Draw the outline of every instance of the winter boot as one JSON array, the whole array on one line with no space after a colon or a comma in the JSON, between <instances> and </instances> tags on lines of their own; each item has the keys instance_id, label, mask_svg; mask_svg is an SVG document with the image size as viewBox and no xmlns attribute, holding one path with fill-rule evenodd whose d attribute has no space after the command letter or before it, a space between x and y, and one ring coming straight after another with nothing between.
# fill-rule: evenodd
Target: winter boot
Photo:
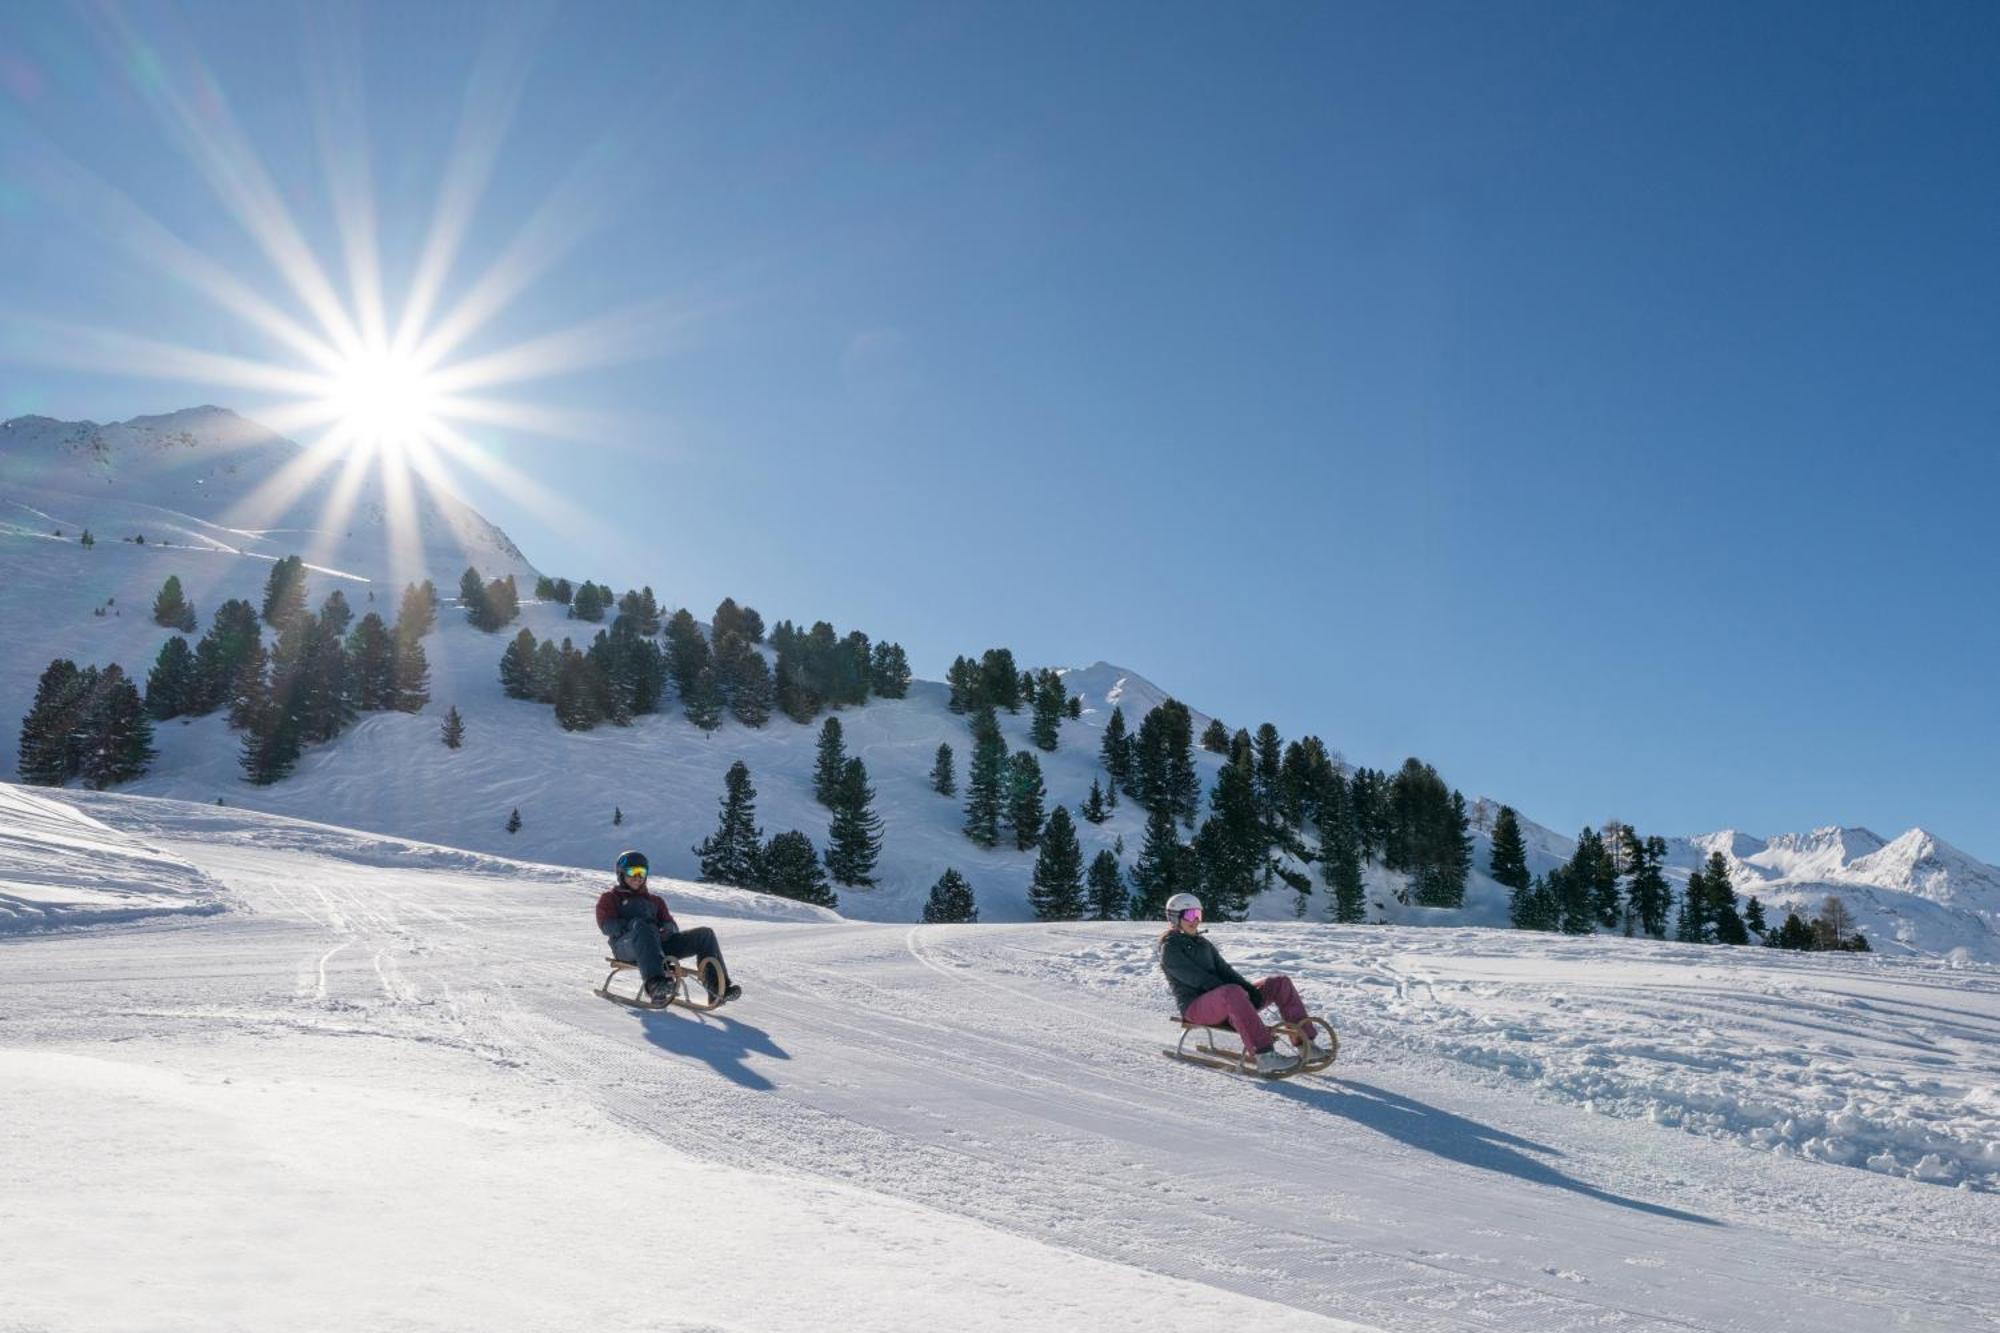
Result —
<instances>
[{"instance_id":1,"label":"winter boot","mask_svg":"<svg viewBox=\"0 0 2000 1333\"><path fill-rule=\"evenodd\" d=\"M674 984L668 977L659 977L646 982L642 989L642 996L647 1003L662 1007L670 1003L674 995Z\"/></svg>"},{"instance_id":2,"label":"winter boot","mask_svg":"<svg viewBox=\"0 0 2000 1333\"><path fill-rule=\"evenodd\" d=\"M1298 1062L1295 1058L1282 1054L1274 1049L1257 1052L1255 1059L1255 1069L1258 1074L1269 1075L1287 1072L1294 1068Z\"/></svg>"}]
</instances>

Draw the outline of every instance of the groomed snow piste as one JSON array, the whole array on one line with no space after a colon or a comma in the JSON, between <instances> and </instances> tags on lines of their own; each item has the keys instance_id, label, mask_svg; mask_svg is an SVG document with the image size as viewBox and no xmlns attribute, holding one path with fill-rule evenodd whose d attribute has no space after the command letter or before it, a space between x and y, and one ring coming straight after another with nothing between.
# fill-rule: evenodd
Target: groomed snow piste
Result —
<instances>
[{"instance_id":1,"label":"groomed snow piste","mask_svg":"<svg viewBox=\"0 0 2000 1333\"><path fill-rule=\"evenodd\" d=\"M1877 956L1833 958L1488 931L1261 924L1215 927L1218 944L1247 971L1286 970L1344 1038L1334 1076L1270 1085L1166 1061L1168 1010L1145 923L928 927L857 923L777 899L667 882L683 920L717 926L746 999L713 1015L634 1012L592 996L602 952L588 913L604 872L536 865L209 805L5 788L8 847L57 896L131 884L144 857L226 911L0 934L0 1329L410 1328L1306 1328L1396 1330L1969 1330L1999 1320L2000 978L1991 968Z\"/></svg>"}]
</instances>

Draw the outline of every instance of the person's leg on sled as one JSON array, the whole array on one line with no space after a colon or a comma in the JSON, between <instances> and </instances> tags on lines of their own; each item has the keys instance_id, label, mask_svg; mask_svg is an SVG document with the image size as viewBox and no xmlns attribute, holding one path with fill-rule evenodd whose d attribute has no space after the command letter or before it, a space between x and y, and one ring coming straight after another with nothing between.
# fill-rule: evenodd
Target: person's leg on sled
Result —
<instances>
[{"instance_id":1,"label":"person's leg on sled","mask_svg":"<svg viewBox=\"0 0 2000 1333\"><path fill-rule=\"evenodd\" d=\"M674 959L694 957L698 960L697 969L711 1004L738 998L742 989L730 981L727 968L720 953L719 944L713 928L701 927L690 930L676 930L662 935L660 945L666 957ZM710 972L706 964L713 961L714 973L724 987L719 995L710 985Z\"/></svg>"}]
</instances>

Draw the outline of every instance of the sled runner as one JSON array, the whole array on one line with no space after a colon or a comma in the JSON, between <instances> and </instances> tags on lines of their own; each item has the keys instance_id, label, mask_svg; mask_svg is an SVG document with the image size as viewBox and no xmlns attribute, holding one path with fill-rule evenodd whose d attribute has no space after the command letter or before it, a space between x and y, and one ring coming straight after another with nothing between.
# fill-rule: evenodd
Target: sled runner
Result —
<instances>
[{"instance_id":1,"label":"sled runner","mask_svg":"<svg viewBox=\"0 0 2000 1333\"><path fill-rule=\"evenodd\" d=\"M670 996L665 1002L655 1003L644 998L643 987L633 996L628 997L613 990L612 985L621 972L637 972L638 964L607 957L610 969L603 983L595 992L604 998L635 1008L651 1010L667 1009L677 1003L683 1007L703 1011L714 1010L724 1002L723 994L729 983L716 959L705 959L697 966L686 966L676 961L669 961ZM702 998L696 998L696 985L707 988Z\"/></svg>"},{"instance_id":2,"label":"sled runner","mask_svg":"<svg viewBox=\"0 0 2000 1333\"><path fill-rule=\"evenodd\" d=\"M1233 1028L1225 1024L1208 1025L1190 1022L1175 1014L1171 1019L1182 1031L1176 1048L1162 1052L1171 1058L1237 1073L1256 1075L1255 1054L1242 1048ZM1309 1016L1296 1024L1287 1022L1268 1025L1279 1042L1289 1045L1294 1054L1303 1050L1316 1029L1328 1051L1324 1057L1310 1061L1296 1059L1288 1068L1259 1076L1278 1080L1302 1073L1315 1073L1332 1066L1338 1054L1338 1039L1330 1023L1322 1017ZM1234 1046L1217 1046L1217 1033L1227 1034ZM1189 1041L1201 1034L1191 1047Z\"/></svg>"}]
</instances>

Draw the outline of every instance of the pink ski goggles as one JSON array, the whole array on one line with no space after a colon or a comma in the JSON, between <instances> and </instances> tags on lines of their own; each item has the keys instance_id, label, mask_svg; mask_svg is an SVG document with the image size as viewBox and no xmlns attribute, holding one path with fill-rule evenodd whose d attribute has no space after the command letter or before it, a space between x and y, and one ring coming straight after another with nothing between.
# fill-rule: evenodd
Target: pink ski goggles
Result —
<instances>
[{"instance_id":1,"label":"pink ski goggles","mask_svg":"<svg viewBox=\"0 0 2000 1333\"><path fill-rule=\"evenodd\" d=\"M1178 913L1179 920L1191 923L1199 923L1202 919L1202 909L1197 907L1184 909Z\"/></svg>"}]
</instances>

